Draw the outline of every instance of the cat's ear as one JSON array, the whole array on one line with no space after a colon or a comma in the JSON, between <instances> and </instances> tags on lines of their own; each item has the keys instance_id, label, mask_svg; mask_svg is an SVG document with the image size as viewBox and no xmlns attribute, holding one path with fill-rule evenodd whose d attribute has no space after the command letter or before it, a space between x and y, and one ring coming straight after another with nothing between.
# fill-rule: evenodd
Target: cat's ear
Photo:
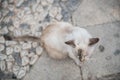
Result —
<instances>
[{"instance_id":1,"label":"cat's ear","mask_svg":"<svg viewBox=\"0 0 120 80\"><path fill-rule=\"evenodd\" d=\"M75 47L75 45L74 40L68 40L70 41L66 41L65 44Z\"/></svg>"},{"instance_id":2,"label":"cat's ear","mask_svg":"<svg viewBox=\"0 0 120 80\"><path fill-rule=\"evenodd\" d=\"M90 38L89 41L89 45L93 45L97 43L99 40L99 38Z\"/></svg>"}]
</instances>

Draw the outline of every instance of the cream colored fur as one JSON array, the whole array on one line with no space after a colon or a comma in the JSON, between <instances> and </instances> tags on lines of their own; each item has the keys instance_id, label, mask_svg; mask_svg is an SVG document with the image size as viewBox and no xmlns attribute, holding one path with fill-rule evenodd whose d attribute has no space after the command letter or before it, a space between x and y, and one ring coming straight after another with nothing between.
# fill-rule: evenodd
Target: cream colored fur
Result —
<instances>
[{"instance_id":1,"label":"cream colored fur","mask_svg":"<svg viewBox=\"0 0 120 80\"><path fill-rule=\"evenodd\" d=\"M79 27L75 27L72 25L68 23L64 22L57 22L52 24L51 24L43 31L40 39L42 40L40 42L42 43L44 48L45 48L49 55L50 56L55 59L62 59L68 56L72 59L74 60L77 65L80 65L80 61L78 55L78 50L81 49L82 51L82 57L83 55L82 59L84 56L84 59L89 57L93 51L94 47L94 45L90 46L88 45L89 43L89 39L93 37L84 29ZM68 40L73 40L75 44L76 47L75 48L69 45L65 44L66 41L70 41Z\"/></svg>"}]
</instances>

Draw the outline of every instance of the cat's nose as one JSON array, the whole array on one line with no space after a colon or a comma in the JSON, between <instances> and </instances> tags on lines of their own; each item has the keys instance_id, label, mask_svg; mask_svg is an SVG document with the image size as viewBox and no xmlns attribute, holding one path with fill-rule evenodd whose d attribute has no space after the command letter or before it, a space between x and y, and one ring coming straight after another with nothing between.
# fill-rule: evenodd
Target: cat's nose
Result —
<instances>
[{"instance_id":1,"label":"cat's nose","mask_svg":"<svg viewBox=\"0 0 120 80\"><path fill-rule=\"evenodd\" d=\"M85 60L85 57L83 57L79 60L82 62L86 61Z\"/></svg>"},{"instance_id":2,"label":"cat's nose","mask_svg":"<svg viewBox=\"0 0 120 80\"><path fill-rule=\"evenodd\" d=\"M81 54L82 53L82 49L78 49L78 54Z\"/></svg>"}]
</instances>

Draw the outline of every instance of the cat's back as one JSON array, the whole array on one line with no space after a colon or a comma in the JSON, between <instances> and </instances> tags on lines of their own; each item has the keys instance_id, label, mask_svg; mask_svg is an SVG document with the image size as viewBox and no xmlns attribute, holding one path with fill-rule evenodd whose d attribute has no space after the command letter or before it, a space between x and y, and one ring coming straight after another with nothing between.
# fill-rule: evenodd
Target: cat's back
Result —
<instances>
[{"instance_id":1,"label":"cat's back","mask_svg":"<svg viewBox=\"0 0 120 80\"><path fill-rule=\"evenodd\" d=\"M50 37L55 36L57 35L60 36L68 32L69 32L72 27L72 25L66 22L54 22L56 23L52 23L47 26L43 31L41 37L43 38L47 38L45 37L52 36Z\"/></svg>"}]
</instances>

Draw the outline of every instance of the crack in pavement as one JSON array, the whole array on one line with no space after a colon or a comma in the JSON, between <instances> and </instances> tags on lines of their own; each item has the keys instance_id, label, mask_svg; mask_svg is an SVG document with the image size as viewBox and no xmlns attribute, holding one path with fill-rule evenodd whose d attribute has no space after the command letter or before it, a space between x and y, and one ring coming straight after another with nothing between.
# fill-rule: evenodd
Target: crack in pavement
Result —
<instances>
[{"instance_id":1,"label":"crack in pavement","mask_svg":"<svg viewBox=\"0 0 120 80\"><path fill-rule=\"evenodd\" d=\"M83 78L83 73L82 68L83 67L79 66L81 78L81 80L85 80Z\"/></svg>"}]
</instances>

